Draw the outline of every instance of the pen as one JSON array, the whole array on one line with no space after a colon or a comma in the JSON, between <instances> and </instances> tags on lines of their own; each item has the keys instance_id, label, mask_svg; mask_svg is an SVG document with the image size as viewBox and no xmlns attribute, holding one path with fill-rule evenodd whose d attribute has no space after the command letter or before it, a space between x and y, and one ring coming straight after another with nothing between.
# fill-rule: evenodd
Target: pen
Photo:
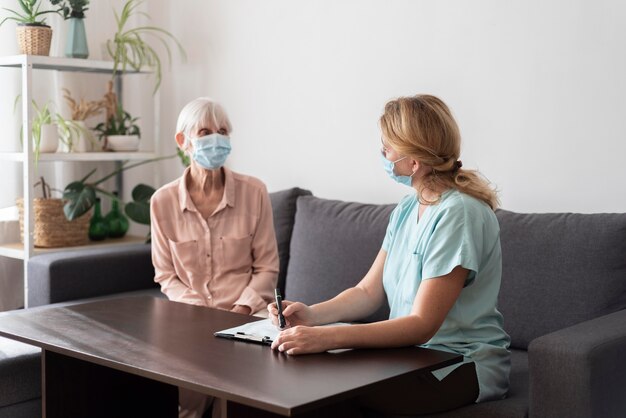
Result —
<instances>
[{"instance_id":1,"label":"pen","mask_svg":"<svg viewBox=\"0 0 626 418\"><path fill-rule=\"evenodd\" d=\"M286 323L282 310L282 297L278 288L276 288L275 291L275 298L278 311L278 315L279 325L280 328L285 328L286 324Z\"/></svg>"}]
</instances>

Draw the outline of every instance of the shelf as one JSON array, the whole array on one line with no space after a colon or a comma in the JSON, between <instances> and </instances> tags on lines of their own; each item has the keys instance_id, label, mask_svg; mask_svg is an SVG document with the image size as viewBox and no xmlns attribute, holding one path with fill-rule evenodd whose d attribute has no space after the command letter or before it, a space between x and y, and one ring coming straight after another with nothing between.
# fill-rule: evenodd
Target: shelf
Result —
<instances>
[{"instance_id":1,"label":"shelf","mask_svg":"<svg viewBox=\"0 0 626 418\"><path fill-rule=\"evenodd\" d=\"M103 241L94 241L82 246L51 248L34 248L34 256L38 255L64 251L84 250L104 248L127 244L138 244L146 242L146 237L130 236L126 236L118 239L107 239ZM24 247L22 243L11 243L9 244L0 244L0 256L18 259L24 259Z\"/></svg>"},{"instance_id":2,"label":"shelf","mask_svg":"<svg viewBox=\"0 0 626 418\"><path fill-rule=\"evenodd\" d=\"M65 162L104 161L148 160L158 157L155 153L151 152L99 152L77 153L66 153L58 152L56 153L41 153L39 156L39 162L50 162L61 161ZM13 161L24 162L24 153L20 152L0 152L0 161Z\"/></svg>"},{"instance_id":3,"label":"shelf","mask_svg":"<svg viewBox=\"0 0 626 418\"><path fill-rule=\"evenodd\" d=\"M111 74L113 70L113 61L104 61L84 59L59 57L28 55L14 55L8 56L0 57L0 67L20 67L30 65L35 69L56 70L60 71L83 72L94 73ZM127 67L125 73L129 74L136 73L149 73L152 71L146 70L137 71Z\"/></svg>"}]
</instances>

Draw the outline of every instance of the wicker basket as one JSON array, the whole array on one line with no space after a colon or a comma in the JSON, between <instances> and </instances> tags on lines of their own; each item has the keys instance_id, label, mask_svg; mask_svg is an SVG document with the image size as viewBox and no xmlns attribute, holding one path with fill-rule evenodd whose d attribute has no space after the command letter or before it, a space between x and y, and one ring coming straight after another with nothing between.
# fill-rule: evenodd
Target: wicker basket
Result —
<instances>
[{"instance_id":1,"label":"wicker basket","mask_svg":"<svg viewBox=\"0 0 626 418\"><path fill-rule=\"evenodd\" d=\"M34 247L50 248L83 245L89 242L88 234L91 215L91 210L80 217L72 221L68 221L63 211L63 207L64 203L62 199L49 199L35 198L33 201L34 225ZM19 211L20 236L23 243L24 229L24 214L23 199L18 197L17 204Z\"/></svg>"},{"instance_id":2,"label":"wicker basket","mask_svg":"<svg viewBox=\"0 0 626 418\"><path fill-rule=\"evenodd\" d=\"M49 56L52 33L52 29L48 26L34 25L18 25L16 29L17 37L20 50L22 54L35 55L40 55Z\"/></svg>"}]
</instances>

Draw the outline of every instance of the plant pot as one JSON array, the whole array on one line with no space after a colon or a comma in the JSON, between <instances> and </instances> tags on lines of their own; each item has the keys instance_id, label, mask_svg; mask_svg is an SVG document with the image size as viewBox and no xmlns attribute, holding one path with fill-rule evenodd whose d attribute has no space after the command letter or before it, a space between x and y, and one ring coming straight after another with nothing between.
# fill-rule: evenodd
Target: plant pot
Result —
<instances>
[{"instance_id":1,"label":"plant pot","mask_svg":"<svg viewBox=\"0 0 626 418\"><path fill-rule=\"evenodd\" d=\"M83 18L69 18L69 28L67 36L65 51L65 57L78 58L86 59L89 55L85 27Z\"/></svg>"},{"instance_id":2,"label":"plant pot","mask_svg":"<svg viewBox=\"0 0 626 418\"><path fill-rule=\"evenodd\" d=\"M59 144L59 139L58 128L56 124L46 124L41 126L40 140L39 143L39 153L53 153L57 151Z\"/></svg>"},{"instance_id":3,"label":"plant pot","mask_svg":"<svg viewBox=\"0 0 626 418\"><path fill-rule=\"evenodd\" d=\"M88 234L91 215L91 210L80 217L72 221L67 220L63 211L63 207L64 203L62 199L52 199L34 198L33 203L34 233L34 247L50 248L83 245L89 242ZM24 203L22 198L18 198L16 202L19 210L20 236L23 243L24 229Z\"/></svg>"},{"instance_id":4,"label":"plant pot","mask_svg":"<svg viewBox=\"0 0 626 418\"><path fill-rule=\"evenodd\" d=\"M86 126L85 121L73 121L74 124L79 127L80 133L78 137L72 147L71 152L76 152L80 153L87 152L91 152L95 150L95 141L92 133Z\"/></svg>"},{"instance_id":5,"label":"plant pot","mask_svg":"<svg viewBox=\"0 0 626 418\"><path fill-rule=\"evenodd\" d=\"M16 29L18 43L21 54L36 55L40 55L49 56L52 33L52 29L46 25L39 25L19 24Z\"/></svg>"},{"instance_id":6,"label":"plant pot","mask_svg":"<svg viewBox=\"0 0 626 418\"><path fill-rule=\"evenodd\" d=\"M108 135L107 138L107 148L112 151L137 151L139 147L139 135Z\"/></svg>"}]
</instances>

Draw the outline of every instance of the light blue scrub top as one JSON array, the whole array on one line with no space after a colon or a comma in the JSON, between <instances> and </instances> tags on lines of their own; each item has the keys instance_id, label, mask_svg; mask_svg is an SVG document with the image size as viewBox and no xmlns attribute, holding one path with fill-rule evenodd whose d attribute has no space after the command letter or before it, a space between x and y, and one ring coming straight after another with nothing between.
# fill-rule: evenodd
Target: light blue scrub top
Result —
<instances>
[{"instance_id":1,"label":"light blue scrub top","mask_svg":"<svg viewBox=\"0 0 626 418\"><path fill-rule=\"evenodd\" d=\"M503 398L508 390L510 366L510 337L504 332L502 314L495 308L501 280L501 253L498 221L493 211L484 202L455 190L448 190L443 194L439 203L427 207L418 223L419 203L416 194L405 196L392 213L382 247L387 253L383 276L383 283L390 307L390 319L409 315L421 281L447 275L458 265L470 271L464 287L440 328L430 341L421 346L464 355L464 362L475 362L480 391L477 402ZM442 378L463 363L442 370Z\"/></svg>"}]
</instances>

